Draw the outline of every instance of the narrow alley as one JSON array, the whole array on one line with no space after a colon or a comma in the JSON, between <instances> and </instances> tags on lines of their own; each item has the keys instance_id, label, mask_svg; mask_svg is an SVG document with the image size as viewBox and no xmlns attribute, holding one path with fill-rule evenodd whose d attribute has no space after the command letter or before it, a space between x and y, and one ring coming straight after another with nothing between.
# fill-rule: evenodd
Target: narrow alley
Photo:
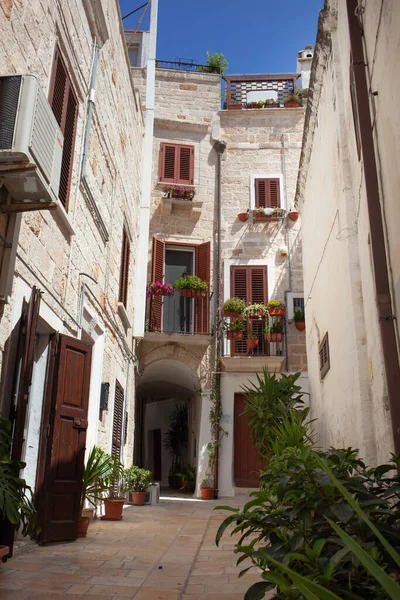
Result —
<instances>
[{"instance_id":1,"label":"narrow alley","mask_svg":"<svg viewBox=\"0 0 400 600\"><path fill-rule=\"evenodd\" d=\"M259 580L259 575L248 573L239 581L237 576L243 566L235 567L236 558L233 552L234 542L225 537L219 549L215 544L215 534L226 513L222 511L214 511L215 506L227 504L238 506L248 498L243 496L241 500L232 498L206 502L174 499L162 500L157 506L125 507L123 521L113 522L96 520L91 523L88 537L72 543L52 544L44 547L30 546L28 551L16 554L12 561L0 565L0 600L84 600L114 600L118 599L155 600L241 600L250 584Z\"/></svg>"}]
</instances>

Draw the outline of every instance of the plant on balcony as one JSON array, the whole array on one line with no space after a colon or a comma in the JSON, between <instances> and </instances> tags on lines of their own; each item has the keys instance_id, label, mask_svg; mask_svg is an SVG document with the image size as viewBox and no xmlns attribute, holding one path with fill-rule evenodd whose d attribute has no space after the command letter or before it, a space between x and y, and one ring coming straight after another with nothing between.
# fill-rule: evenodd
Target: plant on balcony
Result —
<instances>
[{"instance_id":1,"label":"plant on balcony","mask_svg":"<svg viewBox=\"0 0 400 600\"><path fill-rule=\"evenodd\" d=\"M247 342L247 346L249 349L253 349L256 348L259 342L259 339L257 335L249 334L246 341Z\"/></svg>"},{"instance_id":2,"label":"plant on balcony","mask_svg":"<svg viewBox=\"0 0 400 600\"><path fill-rule=\"evenodd\" d=\"M283 327L280 321L276 321L272 324L271 329L271 342L280 342L282 341L282 337Z\"/></svg>"},{"instance_id":3,"label":"plant on balcony","mask_svg":"<svg viewBox=\"0 0 400 600\"><path fill-rule=\"evenodd\" d=\"M294 93L290 93L289 95L285 97L283 101L284 103L285 108L290 108L299 107L302 105L302 101L300 96L299 95Z\"/></svg>"},{"instance_id":4,"label":"plant on balcony","mask_svg":"<svg viewBox=\"0 0 400 600\"><path fill-rule=\"evenodd\" d=\"M228 62L225 58L224 53L215 53L212 55L207 50L206 55L206 66L199 65L196 67L198 72L218 73L224 75L226 71L228 66Z\"/></svg>"},{"instance_id":5,"label":"plant on balcony","mask_svg":"<svg viewBox=\"0 0 400 600\"><path fill-rule=\"evenodd\" d=\"M273 211L273 216L276 217L284 217L286 210L282 208L274 208Z\"/></svg>"},{"instance_id":6,"label":"plant on balcony","mask_svg":"<svg viewBox=\"0 0 400 600\"><path fill-rule=\"evenodd\" d=\"M174 287L180 291L181 296L188 297L206 297L208 288L208 284L197 276L186 275L182 277L175 281Z\"/></svg>"},{"instance_id":7,"label":"plant on balcony","mask_svg":"<svg viewBox=\"0 0 400 600\"><path fill-rule=\"evenodd\" d=\"M164 186L163 186L162 190L167 198L183 199L192 200L196 192L195 186L182 186L175 184L169 184Z\"/></svg>"},{"instance_id":8,"label":"plant on balcony","mask_svg":"<svg viewBox=\"0 0 400 600\"><path fill-rule=\"evenodd\" d=\"M222 307L222 313L224 317L237 317L243 314L243 312L246 307L246 302L236 297L234 297L225 301Z\"/></svg>"},{"instance_id":9,"label":"plant on balcony","mask_svg":"<svg viewBox=\"0 0 400 600\"><path fill-rule=\"evenodd\" d=\"M266 99L264 103L264 108L270 108L279 107L279 103L276 99L270 98L268 99Z\"/></svg>"},{"instance_id":10,"label":"plant on balcony","mask_svg":"<svg viewBox=\"0 0 400 600\"><path fill-rule=\"evenodd\" d=\"M245 328L244 322L240 318L236 318L229 321L225 320L223 324L223 329L226 331L228 339L233 340L233 339L238 340L242 339Z\"/></svg>"},{"instance_id":11,"label":"plant on balcony","mask_svg":"<svg viewBox=\"0 0 400 600\"><path fill-rule=\"evenodd\" d=\"M283 302L282 302L278 300L272 300L268 302L267 308L270 316L282 317L285 316L286 312L286 308Z\"/></svg>"},{"instance_id":12,"label":"plant on balcony","mask_svg":"<svg viewBox=\"0 0 400 600\"><path fill-rule=\"evenodd\" d=\"M124 471L123 475L126 489L131 492L132 503L136 506L143 506L146 498L146 491L152 481L152 473L148 470L147 470L134 465Z\"/></svg>"},{"instance_id":13,"label":"plant on balcony","mask_svg":"<svg viewBox=\"0 0 400 600\"><path fill-rule=\"evenodd\" d=\"M237 217L239 221L244 222L246 222L248 220L249 216L249 209L245 212L238 213Z\"/></svg>"},{"instance_id":14,"label":"plant on balcony","mask_svg":"<svg viewBox=\"0 0 400 600\"><path fill-rule=\"evenodd\" d=\"M260 319L264 317L264 316L268 316L267 309L267 308L264 304L260 303L254 303L256 304L251 304L246 306L243 311L243 316L247 318L256 318Z\"/></svg>"},{"instance_id":15,"label":"plant on balcony","mask_svg":"<svg viewBox=\"0 0 400 600\"><path fill-rule=\"evenodd\" d=\"M294 312L294 317L295 327L300 331L304 331L305 327L305 315L304 310L299 309Z\"/></svg>"},{"instance_id":16,"label":"plant on balcony","mask_svg":"<svg viewBox=\"0 0 400 600\"><path fill-rule=\"evenodd\" d=\"M153 295L171 296L173 293L173 288L172 284L168 283L163 283L159 281L155 281L148 284L146 288L146 297L148 298Z\"/></svg>"}]
</instances>

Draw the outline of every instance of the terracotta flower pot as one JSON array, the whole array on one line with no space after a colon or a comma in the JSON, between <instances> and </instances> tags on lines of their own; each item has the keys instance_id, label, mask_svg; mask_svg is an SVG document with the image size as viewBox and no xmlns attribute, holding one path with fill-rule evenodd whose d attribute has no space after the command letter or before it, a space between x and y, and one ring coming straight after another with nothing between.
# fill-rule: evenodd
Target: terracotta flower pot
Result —
<instances>
[{"instance_id":1,"label":"terracotta flower pot","mask_svg":"<svg viewBox=\"0 0 400 600\"><path fill-rule=\"evenodd\" d=\"M285 108L294 108L299 107L302 105L298 102L285 102L284 105Z\"/></svg>"},{"instance_id":2,"label":"terracotta flower pot","mask_svg":"<svg viewBox=\"0 0 400 600\"><path fill-rule=\"evenodd\" d=\"M131 491L131 497L133 505L138 506L143 506L145 502L146 496L146 492L139 492Z\"/></svg>"},{"instance_id":3,"label":"terracotta flower pot","mask_svg":"<svg viewBox=\"0 0 400 600\"><path fill-rule=\"evenodd\" d=\"M207 291L203 289L199 289L197 290L193 290L194 296L197 297L206 297Z\"/></svg>"},{"instance_id":4,"label":"terracotta flower pot","mask_svg":"<svg viewBox=\"0 0 400 600\"><path fill-rule=\"evenodd\" d=\"M245 212L247 213L239 213L238 216L238 220L242 222L246 222L247 221L249 217L249 213Z\"/></svg>"},{"instance_id":5,"label":"terracotta flower pot","mask_svg":"<svg viewBox=\"0 0 400 600\"><path fill-rule=\"evenodd\" d=\"M229 331L228 329L227 334L227 338L231 340L239 340L243 339L243 331Z\"/></svg>"},{"instance_id":6,"label":"terracotta flower pot","mask_svg":"<svg viewBox=\"0 0 400 600\"><path fill-rule=\"evenodd\" d=\"M303 321L296 321L295 324L296 329L302 332L303 331L305 330L305 322Z\"/></svg>"},{"instance_id":7,"label":"terracotta flower pot","mask_svg":"<svg viewBox=\"0 0 400 600\"><path fill-rule=\"evenodd\" d=\"M125 498L110 499L104 499L105 511L105 515L101 517L101 520L109 520L114 521L118 520L118 521L122 519L122 515L123 507L125 502Z\"/></svg>"},{"instance_id":8,"label":"terracotta flower pot","mask_svg":"<svg viewBox=\"0 0 400 600\"><path fill-rule=\"evenodd\" d=\"M247 339L247 345L249 349L253 349L257 347L259 340L257 339Z\"/></svg>"},{"instance_id":9,"label":"terracotta flower pot","mask_svg":"<svg viewBox=\"0 0 400 600\"><path fill-rule=\"evenodd\" d=\"M289 219L293 221L297 221L299 217L299 213L296 211L289 211L288 215Z\"/></svg>"},{"instance_id":10,"label":"terracotta flower pot","mask_svg":"<svg viewBox=\"0 0 400 600\"><path fill-rule=\"evenodd\" d=\"M6 560L6 556L7 558L10 553L10 549L9 547L4 545L0 545L0 558L4 563Z\"/></svg>"},{"instance_id":11,"label":"terracotta flower pot","mask_svg":"<svg viewBox=\"0 0 400 600\"><path fill-rule=\"evenodd\" d=\"M243 316L240 313L228 311L223 311L223 316L227 318L241 318L242 320Z\"/></svg>"},{"instance_id":12,"label":"terracotta flower pot","mask_svg":"<svg viewBox=\"0 0 400 600\"><path fill-rule=\"evenodd\" d=\"M181 290L180 288L180 295L184 297L191 297L192 290L190 290L186 288L182 288Z\"/></svg>"},{"instance_id":13,"label":"terracotta flower pot","mask_svg":"<svg viewBox=\"0 0 400 600\"><path fill-rule=\"evenodd\" d=\"M212 488L201 488L201 498L205 500L209 500L214 499L214 489Z\"/></svg>"},{"instance_id":14,"label":"terracotta flower pot","mask_svg":"<svg viewBox=\"0 0 400 600\"><path fill-rule=\"evenodd\" d=\"M286 309L284 308L270 308L272 309L268 309L270 316L282 317L285 316L286 312Z\"/></svg>"},{"instance_id":15,"label":"terracotta flower pot","mask_svg":"<svg viewBox=\"0 0 400 600\"><path fill-rule=\"evenodd\" d=\"M242 104L240 103L235 103L233 104L228 104L228 110L241 110L242 108Z\"/></svg>"},{"instance_id":16,"label":"terracotta flower pot","mask_svg":"<svg viewBox=\"0 0 400 600\"><path fill-rule=\"evenodd\" d=\"M282 334L280 333L271 333L271 342L281 342L282 340Z\"/></svg>"},{"instance_id":17,"label":"terracotta flower pot","mask_svg":"<svg viewBox=\"0 0 400 600\"><path fill-rule=\"evenodd\" d=\"M82 538L86 537L88 529L90 522L90 517L85 516L81 516L79 521L78 528L78 537Z\"/></svg>"},{"instance_id":18,"label":"terracotta flower pot","mask_svg":"<svg viewBox=\"0 0 400 600\"><path fill-rule=\"evenodd\" d=\"M271 340L271 333L265 333L264 336L265 336L265 340L268 342L272 341Z\"/></svg>"}]
</instances>

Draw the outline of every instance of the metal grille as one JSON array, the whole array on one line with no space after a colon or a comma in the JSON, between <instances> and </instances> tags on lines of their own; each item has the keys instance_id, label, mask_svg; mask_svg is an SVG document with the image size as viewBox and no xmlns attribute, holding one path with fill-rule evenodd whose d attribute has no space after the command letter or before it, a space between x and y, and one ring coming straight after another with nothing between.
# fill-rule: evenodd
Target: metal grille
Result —
<instances>
[{"instance_id":1,"label":"metal grille","mask_svg":"<svg viewBox=\"0 0 400 600\"><path fill-rule=\"evenodd\" d=\"M21 76L0 77L0 150L8 150L12 148L14 130L15 126L21 82Z\"/></svg>"},{"instance_id":2,"label":"metal grille","mask_svg":"<svg viewBox=\"0 0 400 600\"><path fill-rule=\"evenodd\" d=\"M120 457L120 452L122 440L123 419L124 397L124 391L121 385L117 379L115 389L114 414L113 420L112 441L112 447L111 452L112 456Z\"/></svg>"},{"instance_id":3,"label":"metal grille","mask_svg":"<svg viewBox=\"0 0 400 600\"><path fill-rule=\"evenodd\" d=\"M294 297L293 300L293 310L294 312L298 310L304 311L304 298L302 297Z\"/></svg>"},{"instance_id":4,"label":"metal grille","mask_svg":"<svg viewBox=\"0 0 400 600\"><path fill-rule=\"evenodd\" d=\"M248 103L251 104L253 103L247 99L250 92L265 92L271 92L271 97L276 98L276 104L283 104L284 97L297 90L297 74L283 75L256 75L224 77L227 83L227 102L228 106L234 104L240 104L246 107Z\"/></svg>"}]
</instances>

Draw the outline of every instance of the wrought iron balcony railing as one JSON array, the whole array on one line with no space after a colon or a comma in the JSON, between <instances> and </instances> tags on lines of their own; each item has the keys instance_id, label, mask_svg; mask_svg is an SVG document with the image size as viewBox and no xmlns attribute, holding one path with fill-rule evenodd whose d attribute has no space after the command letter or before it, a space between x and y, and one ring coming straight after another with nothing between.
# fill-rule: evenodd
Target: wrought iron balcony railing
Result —
<instances>
[{"instance_id":1,"label":"wrought iron balcony railing","mask_svg":"<svg viewBox=\"0 0 400 600\"><path fill-rule=\"evenodd\" d=\"M154 295L147 299L146 314L146 332L157 332L169 334L173 334L194 335L194 334L207 335L211 335L210 316L210 301L212 294L208 291L205 296L188 297L182 296L178 290L175 290L172 296L160 296Z\"/></svg>"},{"instance_id":2,"label":"wrought iron balcony railing","mask_svg":"<svg viewBox=\"0 0 400 600\"><path fill-rule=\"evenodd\" d=\"M168 61L156 59L156 68L161 68L177 70L182 70L191 72L212 73L220 73L220 67L211 67L207 65L203 65L197 64L192 61L178 59L175 61Z\"/></svg>"},{"instance_id":3,"label":"wrought iron balcony railing","mask_svg":"<svg viewBox=\"0 0 400 600\"><path fill-rule=\"evenodd\" d=\"M226 349L225 356L239 357L252 356L256 357L265 356L285 356L285 333L265 334L266 318L255 318L249 319L244 323L245 329L240 335L240 339L229 339L230 332L225 332L225 337L228 343L224 345Z\"/></svg>"}]
</instances>

